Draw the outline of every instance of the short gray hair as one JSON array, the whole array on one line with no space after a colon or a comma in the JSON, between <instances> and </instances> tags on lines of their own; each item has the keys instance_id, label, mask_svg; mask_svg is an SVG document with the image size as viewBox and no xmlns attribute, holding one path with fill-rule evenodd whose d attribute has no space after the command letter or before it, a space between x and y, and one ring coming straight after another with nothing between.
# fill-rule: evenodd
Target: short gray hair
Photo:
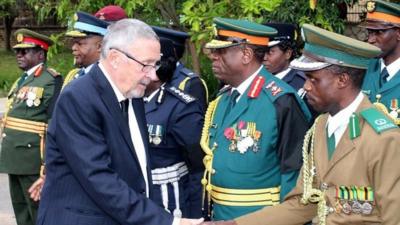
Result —
<instances>
[{"instance_id":1,"label":"short gray hair","mask_svg":"<svg viewBox=\"0 0 400 225\"><path fill-rule=\"evenodd\" d=\"M156 34L150 26L143 22L139 20L135 19L123 19L113 24L109 25L108 29L103 41L101 52L101 58L104 59L107 55L110 48L117 48L122 50L126 48L127 45L132 44L138 39L151 39L160 40Z\"/></svg>"}]
</instances>

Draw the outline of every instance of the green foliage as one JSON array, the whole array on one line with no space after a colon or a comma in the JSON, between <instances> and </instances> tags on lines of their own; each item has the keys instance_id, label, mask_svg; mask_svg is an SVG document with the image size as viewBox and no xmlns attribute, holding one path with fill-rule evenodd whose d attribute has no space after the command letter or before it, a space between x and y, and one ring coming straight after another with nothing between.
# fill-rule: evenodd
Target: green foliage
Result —
<instances>
[{"instance_id":1,"label":"green foliage","mask_svg":"<svg viewBox=\"0 0 400 225\"><path fill-rule=\"evenodd\" d=\"M15 9L12 8L15 8L16 1L14 0L0 0L0 18L4 17L5 16L10 16L14 14L15 14Z\"/></svg>"},{"instance_id":2,"label":"green foliage","mask_svg":"<svg viewBox=\"0 0 400 225\"><path fill-rule=\"evenodd\" d=\"M213 37L213 28L212 21L214 17L243 18L260 23L270 21L290 22L300 25L304 23L310 23L331 30L338 32L343 32L344 28L344 21L340 18L340 14L337 5L344 2L352 4L352 0L318 0L316 9L312 10L309 4L311 0L196 0L27 0L28 4L34 7L40 21L52 15L56 15L61 24L66 25L68 21L75 12L79 10L85 11L93 13L105 5L114 4L119 5L126 10L129 17L137 18L147 22L148 24L157 25L178 29L189 32L191 39L195 46L197 52L192 52L191 57L185 57L185 62L200 62L200 65L193 65L193 68L200 68L201 75L207 82L210 87L211 92L217 88L217 84L211 70L210 62L201 52L202 46ZM60 46L56 46L49 54L50 58L59 53ZM55 40L59 40L63 37L59 35L51 37ZM13 2L16 0L0 0L0 2Z\"/></svg>"},{"instance_id":3,"label":"green foliage","mask_svg":"<svg viewBox=\"0 0 400 225\"><path fill-rule=\"evenodd\" d=\"M296 1L288 0L283 0L280 5L276 9L266 16L268 21L276 21L292 23L297 24L300 26L305 23L309 23L323 28L331 31L335 31L341 33L344 31L344 20L340 17L340 13L338 5L344 3L350 4L354 1L350 0L318 0L316 9L314 10L310 9L309 0L300 0Z\"/></svg>"}]
</instances>

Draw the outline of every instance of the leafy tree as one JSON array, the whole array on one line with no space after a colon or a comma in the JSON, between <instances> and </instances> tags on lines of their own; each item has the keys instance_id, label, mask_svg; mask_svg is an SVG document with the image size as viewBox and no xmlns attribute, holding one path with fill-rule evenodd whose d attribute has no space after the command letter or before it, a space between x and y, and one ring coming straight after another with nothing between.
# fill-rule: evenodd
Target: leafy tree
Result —
<instances>
[{"instance_id":1,"label":"leafy tree","mask_svg":"<svg viewBox=\"0 0 400 225\"><path fill-rule=\"evenodd\" d=\"M7 51L11 51L11 42L10 44L11 37L11 33L12 25L17 15L16 9L15 4L16 6L16 0L0 0L0 18L3 18L4 29L4 33L5 47Z\"/></svg>"}]
</instances>

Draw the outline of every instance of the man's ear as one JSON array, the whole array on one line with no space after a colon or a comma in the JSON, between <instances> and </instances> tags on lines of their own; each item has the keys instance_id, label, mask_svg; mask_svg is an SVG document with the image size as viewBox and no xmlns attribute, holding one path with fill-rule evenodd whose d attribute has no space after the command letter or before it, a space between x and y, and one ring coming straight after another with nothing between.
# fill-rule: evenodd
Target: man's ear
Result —
<instances>
[{"instance_id":1,"label":"man's ear","mask_svg":"<svg viewBox=\"0 0 400 225\"><path fill-rule=\"evenodd\" d=\"M351 84L351 81L350 74L349 74L345 72L344 73L338 74L338 80L337 78L338 82L337 83L339 88L341 89L346 87Z\"/></svg>"},{"instance_id":2,"label":"man's ear","mask_svg":"<svg viewBox=\"0 0 400 225\"><path fill-rule=\"evenodd\" d=\"M251 62L253 58L254 56L255 58L254 51L254 50L247 46L245 46L244 48L243 46L242 53L243 53L242 62L243 64L247 64Z\"/></svg>"}]
</instances>

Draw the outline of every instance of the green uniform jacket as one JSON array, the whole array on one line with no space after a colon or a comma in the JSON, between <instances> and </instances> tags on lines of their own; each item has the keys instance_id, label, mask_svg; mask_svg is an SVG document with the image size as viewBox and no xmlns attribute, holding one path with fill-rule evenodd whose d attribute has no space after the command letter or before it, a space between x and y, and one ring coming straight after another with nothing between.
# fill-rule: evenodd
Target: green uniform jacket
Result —
<instances>
[{"instance_id":1,"label":"green uniform jacket","mask_svg":"<svg viewBox=\"0 0 400 225\"><path fill-rule=\"evenodd\" d=\"M400 102L400 69L393 78L384 84L380 88L379 85L381 69L381 63L379 59L373 59L370 63L366 74L362 88L364 93L368 95L371 102L377 102L377 97L378 93L381 97L378 101L385 106L387 111L394 120L395 118L395 123L400 126L400 119L399 112L395 112L399 109L399 104L391 106L395 101Z\"/></svg>"},{"instance_id":2,"label":"green uniform jacket","mask_svg":"<svg viewBox=\"0 0 400 225\"><path fill-rule=\"evenodd\" d=\"M60 91L62 83L62 76L43 66L37 74L39 69L34 73L29 75L19 88L13 87L8 96L10 104L5 119L10 118L14 118L31 121L48 123L52 113L53 107ZM0 155L0 172L19 175L28 175L39 174L41 164L40 147L40 136L34 133L21 131L9 128L6 126L3 131L3 137ZM36 96L36 103L30 106L28 100L34 93Z\"/></svg>"},{"instance_id":3,"label":"green uniform jacket","mask_svg":"<svg viewBox=\"0 0 400 225\"><path fill-rule=\"evenodd\" d=\"M215 193L214 185L221 188L247 190L252 189L281 188L281 193L277 192L277 200L272 204L278 204L281 199L294 187L301 164L301 148L304 135L310 125L310 114L304 103L297 95L294 89L284 82L272 75L263 68L248 89L240 98L230 113L224 116L229 103L229 90L223 93L215 110L214 116L209 129L209 147L212 148L216 144L213 154L212 167L215 171L211 177L211 184ZM235 206L220 204L214 199L212 220L228 220L257 210L269 204L246 206ZM242 141L237 141L234 152L229 149L232 142L228 137L229 130L236 130L237 136L241 136ZM260 78L265 81L260 84L259 95L250 97L251 93L255 90L254 86ZM239 152L239 145L246 145L245 137L252 137L247 139L247 143L254 141L253 145L249 144L243 153ZM248 135L239 132L247 129ZM259 138L255 137L254 133L258 133Z\"/></svg>"}]
</instances>

